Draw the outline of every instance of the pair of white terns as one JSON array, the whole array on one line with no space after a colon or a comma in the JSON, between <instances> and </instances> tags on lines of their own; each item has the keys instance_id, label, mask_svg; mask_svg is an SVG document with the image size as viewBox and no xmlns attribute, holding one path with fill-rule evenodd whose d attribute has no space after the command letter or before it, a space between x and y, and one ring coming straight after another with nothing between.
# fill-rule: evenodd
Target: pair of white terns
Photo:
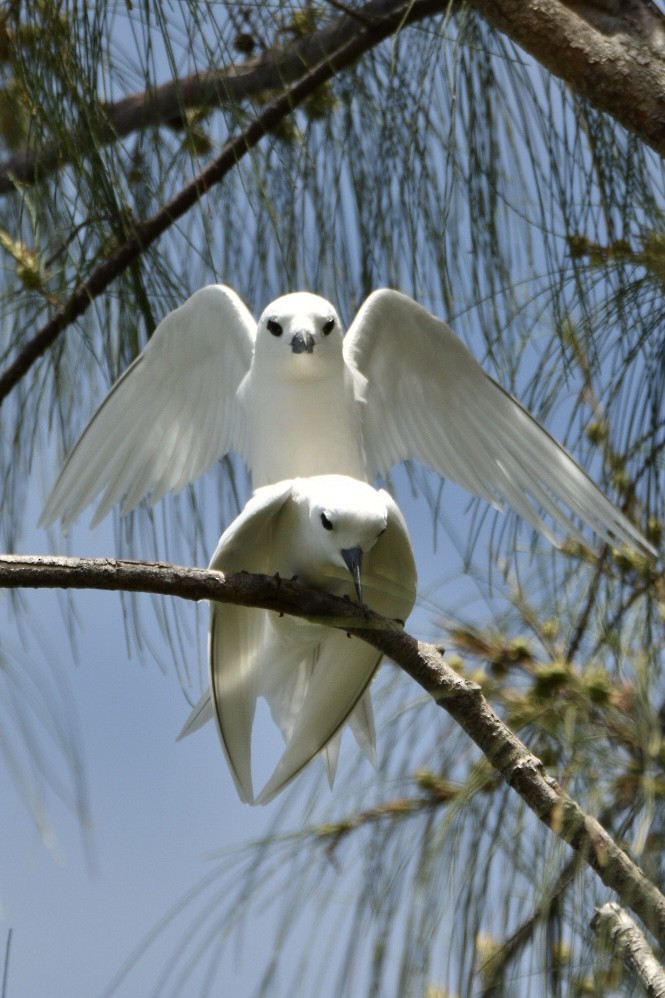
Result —
<instances>
[{"instance_id":1,"label":"pair of white terns","mask_svg":"<svg viewBox=\"0 0 665 998\"><path fill-rule=\"evenodd\" d=\"M333 593L359 599L384 616L406 621L416 598L416 568L405 521L390 495L369 484L399 461L414 458L496 506L506 502L556 544L541 512L570 536L582 540L576 522L585 522L603 542L628 545L655 556L655 550L554 439L487 374L450 328L410 298L388 288L369 295L345 336L336 310L327 300L310 293L287 294L268 305L257 324L237 294L225 285L204 287L163 319L141 355L114 385L71 452L44 507L43 525L59 519L65 527L99 496L94 523L122 499L124 513L148 496L153 503L170 490L178 491L230 450L240 454L251 472L255 494L222 536L209 567L225 572L275 573ZM267 803L321 751L333 784L342 725L348 720L360 747L373 759L375 737L369 685L382 656L365 643L340 631L266 611L212 603L209 634L209 692L196 707L182 732L193 731L213 714L240 798L251 803ZM286 742L283 754L259 796L253 795L251 737L257 698L265 698Z\"/></svg>"}]
</instances>

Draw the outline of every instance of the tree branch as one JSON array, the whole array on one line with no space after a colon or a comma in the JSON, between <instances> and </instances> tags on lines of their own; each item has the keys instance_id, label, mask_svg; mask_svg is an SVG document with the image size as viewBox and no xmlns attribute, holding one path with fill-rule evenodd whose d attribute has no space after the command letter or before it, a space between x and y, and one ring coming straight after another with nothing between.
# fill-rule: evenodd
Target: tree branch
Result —
<instances>
[{"instance_id":1,"label":"tree branch","mask_svg":"<svg viewBox=\"0 0 665 998\"><path fill-rule=\"evenodd\" d=\"M0 555L0 588L68 588L143 591L194 600L211 599L283 612L340 627L364 640L396 662L456 720L510 786L545 825L577 851L605 884L616 892L624 904L640 917L661 945L665 947L665 898L599 823L566 794L554 778L546 774L541 763L499 718L482 694L479 686L460 677L447 665L436 647L420 642L401 630L395 622L386 620L366 608L279 578L238 573L224 577L221 573L166 564L152 564L122 560Z\"/></svg>"},{"instance_id":2,"label":"tree branch","mask_svg":"<svg viewBox=\"0 0 665 998\"><path fill-rule=\"evenodd\" d=\"M616 903L610 902L597 909L590 925L597 934L607 934L610 938L615 951L619 955L632 976L637 979L649 998L665 998L665 971L656 958L642 933L630 917Z\"/></svg>"},{"instance_id":3,"label":"tree branch","mask_svg":"<svg viewBox=\"0 0 665 998\"><path fill-rule=\"evenodd\" d=\"M656 151L665 154L665 18L649 0L468 0L470 6L598 108L607 112ZM366 42L354 59L400 28L461 6L456 0L372 0L363 6L332 21L314 33L283 46L271 48L258 57L219 69L194 73L99 107L103 123L94 138L87 129L76 132L74 146L82 156L94 145L107 144L148 127L158 127L181 119L184 110L196 108L231 108L292 83L322 60L331 60L350 37L361 36ZM53 142L36 151L25 147L0 164L0 195L14 191L16 183L31 184L68 164L60 143ZM345 4L335 4L343 12Z\"/></svg>"},{"instance_id":4,"label":"tree branch","mask_svg":"<svg viewBox=\"0 0 665 998\"><path fill-rule=\"evenodd\" d=\"M108 144L137 131L182 120L184 110L196 108L233 108L248 100L283 90L321 62L330 62L336 72L349 63L339 62L339 52L351 40L360 45L350 62L402 27L446 10L449 5L441 0L373 0L358 10L336 18L318 31L280 47L274 47L254 58L216 70L198 72L128 96L112 104L100 104L101 128L94 136L88 128L77 130L71 147L77 149L77 154L84 155L94 146ZM14 191L17 182L31 184L67 164L69 159L63 156L62 144L54 141L36 151L30 148L20 150L0 165L0 195Z\"/></svg>"},{"instance_id":5,"label":"tree branch","mask_svg":"<svg viewBox=\"0 0 665 998\"><path fill-rule=\"evenodd\" d=\"M468 0L469 6L482 15L491 25L507 35L555 75L561 78L598 109L608 113L662 156L665 155L665 18L650 0L503 0Z\"/></svg>"},{"instance_id":6,"label":"tree branch","mask_svg":"<svg viewBox=\"0 0 665 998\"><path fill-rule=\"evenodd\" d=\"M508 966L518 958L532 939L535 929L547 919L553 907L561 898L568 885L572 882L579 867L580 859L579 854L574 854L567 862L559 874L554 884L546 893L543 899L529 916L506 938L492 955L481 966L479 970L481 979L486 982L478 998L498 998L505 993L505 977Z\"/></svg>"},{"instance_id":7,"label":"tree branch","mask_svg":"<svg viewBox=\"0 0 665 998\"><path fill-rule=\"evenodd\" d=\"M542 899L533 910L510 935L503 940L496 950L480 968L481 979L488 981L480 994L480 998L497 998L505 993L504 981L509 965L515 962L532 939L536 928L546 922L552 911L562 903L565 891L573 882L581 866L581 856L575 852L566 862L551 887L547 888ZM616 807L611 802L598 819L602 825L610 824Z\"/></svg>"},{"instance_id":8,"label":"tree branch","mask_svg":"<svg viewBox=\"0 0 665 998\"><path fill-rule=\"evenodd\" d=\"M343 68L357 60L360 55L413 19L415 10L423 17L437 5L431 0L394 0L390 3L383 1L385 12L372 28L361 28L351 19L355 31L349 30L337 49L327 51L323 59L274 100L233 139L226 144L219 155L196 177L154 215L135 225L133 234L124 242L76 288L70 297L23 348L0 376L0 405L10 392L63 331L84 313L93 301L133 262L213 187L220 182L259 141L285 118L314 91Z\"/></svg>"},{"instance_id":9,"label":"tree branch","mask_svg":"<svg viewBox=\"0 0 665 998\"><path fill-rule=\"evenodd\" d=\"M153 216L135 225L133 235L88 277L25 346L0 376L0 403L64 330L84 313L94 299L213 186L220 182L245 154L322 84L387 37L407 25L451 8L445 0L373 0L361 9L364 20L347 16L293 46L270 54L252 68L230 67L223 80L219 74L198 74L141 95L133 95L109 110L108 141L139 126L170 119L187 104L206 104L223 94L228 102L263 91L273 83L281 89L286 79L300 72L300 79L263 109L235 139L228 141L217 158ZM612 1L564 4L558 0L502 0L490 3L485 0L470 0L470 5L598 107L610 113L660 153L665 153L665 20L647 0L628 0L633 17L624 15L621 3L616 15Z\"/></svg>"}]
</instances>

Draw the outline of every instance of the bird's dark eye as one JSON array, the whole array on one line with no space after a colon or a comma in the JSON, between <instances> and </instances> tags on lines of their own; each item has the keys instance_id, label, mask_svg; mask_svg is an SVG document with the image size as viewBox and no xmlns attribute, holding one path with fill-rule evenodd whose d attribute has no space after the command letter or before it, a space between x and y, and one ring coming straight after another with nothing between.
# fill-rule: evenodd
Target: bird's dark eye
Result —
<instances>
[{"instance_id":1,"label":"bird's dark eye","mask_svg":"<svg viewBox=\"0 0 665 998\"><path fill-rule=\"evenodd\" d=\"M321 522L324 528L329 531L333 530L333 524L329 518L327 517L325 513L321 513Z\"/></svg>"},{"instance_id":2,"label":"bird's dark eye","mask_svg":"<svg viewBox=\"0 0 665 998\"><path fill-rule=\"evenodd\" d=\"M325 336L329 335L332 331L335 325L335 318L331 318L325 322L322 327L322 331Z\"/></svg>"},{"instance_id":3,"label":"bird's dark eye","mask_svg":"<svg viewBox=\"0 0 665 998\"><path fill-rule=\"evenodd\" d=\"M267 319L267 328L270 333L274 336L278 337L282 335L283 329L280 323L273 319Z\"/></svg>"}]
</instances>

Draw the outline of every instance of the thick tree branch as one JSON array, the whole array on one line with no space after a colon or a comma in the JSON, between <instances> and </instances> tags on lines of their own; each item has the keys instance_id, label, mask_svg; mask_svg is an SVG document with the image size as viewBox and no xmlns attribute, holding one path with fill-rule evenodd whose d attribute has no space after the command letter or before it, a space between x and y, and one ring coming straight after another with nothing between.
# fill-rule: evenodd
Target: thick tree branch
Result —
<instances>
[{"instance_id":1,"label":"thick tree branch","mask_svg":"<svg viewBox=\"0 0 665 998\"><path fill-rule=\"evenodd\" d=\"M554 74L564 80L595 107L608 113L661 155L665 155L665 18L650 0L489 0L467 0L468 4L496 28L506 34Z\"/></svg>"},{"instance_id":2,"label":"thick tree branch","mask_svg":"<svg viewBox=\"0 0 665 998\"><path fill-rule=\"evenodd\" d=\"M542 764L497 716L476 685L461 678L445 662L436 647L415 640L396 625L365 608L278 578L240 573L225 577L212 571L162 564L153 564L111 559L88 559L0 555L0 588L78 588L139 591L175 596L192 600L210 599L263 608L318 620L344 629L370 643L402 667L461 725L494 767L543 823L576 850L596 873L647 926L661 945L665 947L665 898L594 817L585 813L544 770Z\"/></svg>"}]
</instances>

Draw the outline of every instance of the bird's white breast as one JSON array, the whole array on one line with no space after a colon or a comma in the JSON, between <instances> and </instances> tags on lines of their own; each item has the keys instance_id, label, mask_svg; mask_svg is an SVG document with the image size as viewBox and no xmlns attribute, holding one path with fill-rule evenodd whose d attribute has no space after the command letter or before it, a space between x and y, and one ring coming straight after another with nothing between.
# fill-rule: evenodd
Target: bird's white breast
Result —
<instances>
[{"instance_id":1,"label":"bird's white breast","mask_svg":"<svg viewBox=\"0 0 665 998\"><path fill-rule=\"evenodd\" d=\"M362 442L360 402L355 398L351 374L344 367L339 373L327 379L281 382L276 379L266 386L259 387L258 379L248 378L240 395L248 447L251 458L254 488L288 478L307 477L323 474L340 474L366 481L365 461Z\"/></svg>"}]
</instances>

